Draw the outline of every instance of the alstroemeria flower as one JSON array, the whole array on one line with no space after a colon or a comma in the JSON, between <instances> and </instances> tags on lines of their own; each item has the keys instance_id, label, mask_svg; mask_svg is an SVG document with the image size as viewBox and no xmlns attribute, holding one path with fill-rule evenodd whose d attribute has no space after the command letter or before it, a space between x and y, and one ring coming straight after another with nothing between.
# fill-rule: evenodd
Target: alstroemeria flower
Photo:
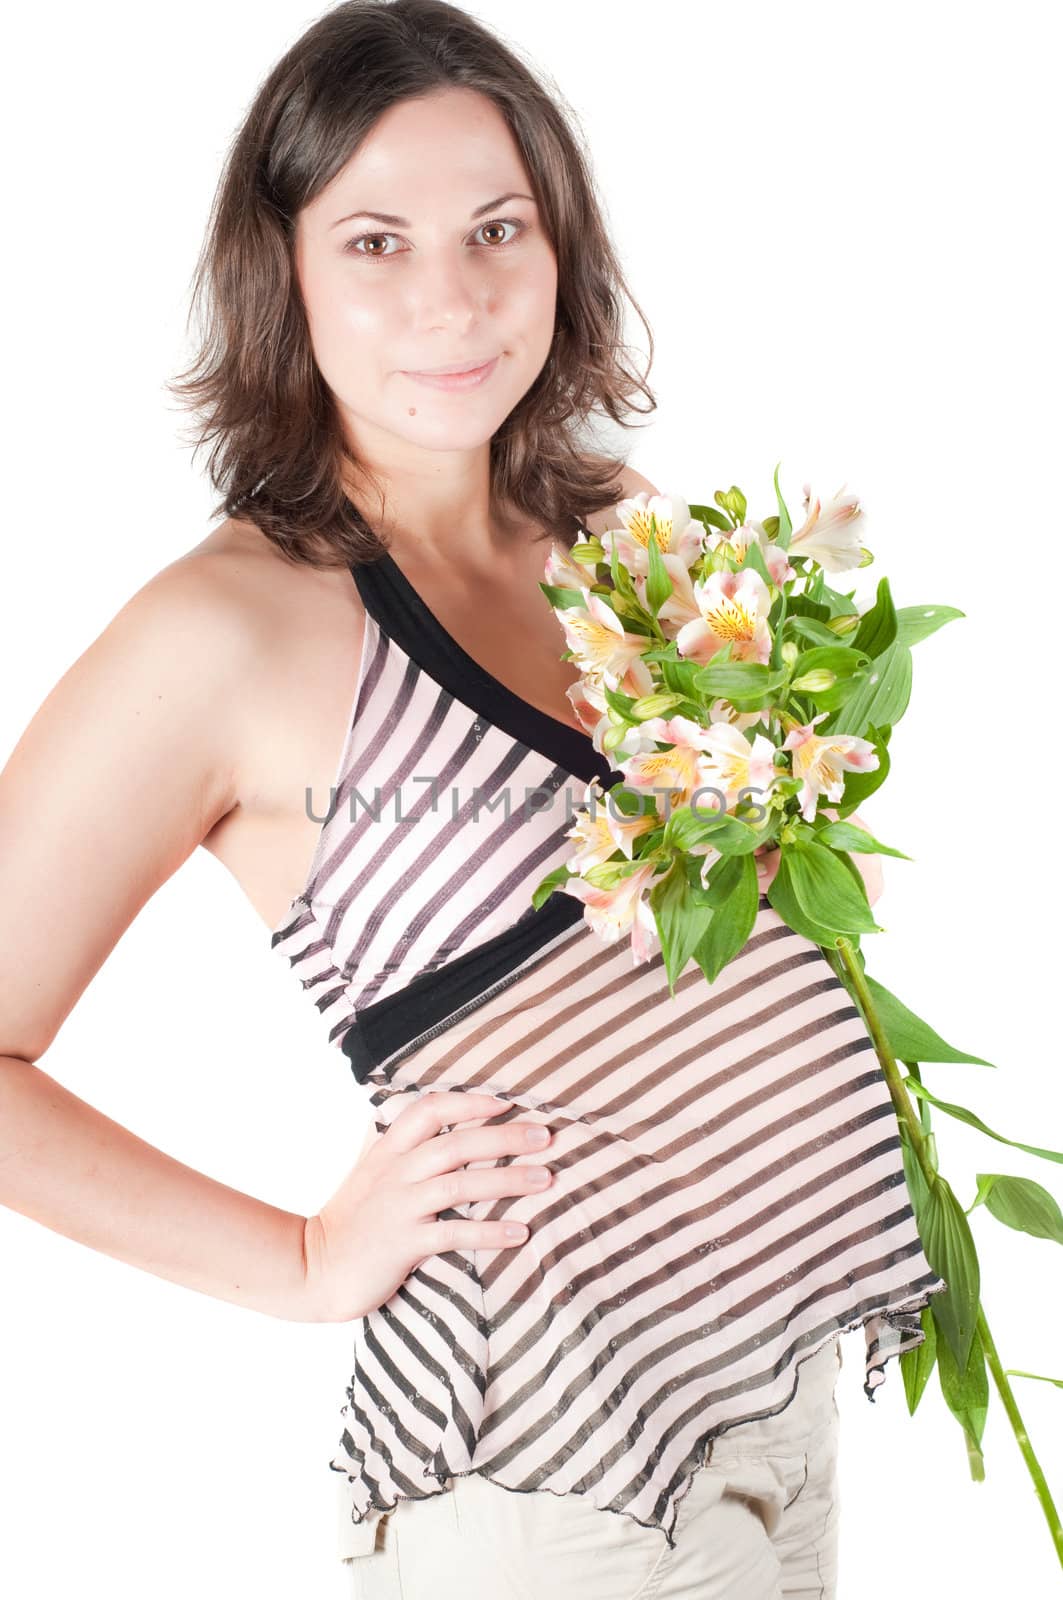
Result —
<instances>
[{"instance_id":1,"label":"alstroemeria flower","mask_svg":"<svg viewBox=\"0 0 1063 1600\"><path fill-rule=\"evenodd\" d=\"M656 809L663 812L668 800L673 808L687 804L692 793L708 781L704 775L707 751L711 749L712 730L702 728L691 719L680 714L667 719L659 717L648 719L641 727L654 741L668 743L670 748L662 750L652 749L636 755L620 764L627 783L633 789L655 792Z\"/></svg>"},{"instance_id":2,"label":"alstroemeria flower","mask_svg":"<svg viewBox=\"0 0 1063 1600\"><path fill-rule=\"evenodd\" d=\"M754 541L758 543L774 586L781 590L785 582L798 576L796 569L790 564L787 551L770 540L762 523L755 520L743 522L726 537L736 552L738 562L744 560L749 546Z\"/></svg>"},{"instance_id":3,"label":"alstroemeria flower","mask_svg":"<svg viewBox=\"0 0 1063 1600\"><path fill-rule=\"evenodd\" d=\"M622 741L607 752L604 747L604 735L616 726L611 717L602 684L596 679L585 674L567 688L565 692L582 726L589 735L597 752L617 765L622 760L643 750L652 748L653 740L643 733L641 724L631 725L626 730Z\"/></svg>"},{"instance_id":4,"label":"alstroemeria flower","mask_svg":"<svg viewBox=\"0 0 1063 1600\"><path fill-rule=\"evenodd\" d=\"M754 734L752 745L740 730L728 722L716 721L706 731L702 768L705 783L724 793L728 811L742 798L742 790L746 791L746 797L764 805L779 776L774 766L774 744L761 733Z\"/></svg>"},{"instance_id":5,"label":"alstroemeria flower","mask_svg":"<svg viewBox=\"0 0 1063 1600\"><path fill-rule=\"evenodd\" d=\"M544 581L551 586L577 590L589 589L593 581L593 568L583 565L572 558L569 552L554 541L544 567Z\"/></svg>"},{"instance_id":6,"label":"alstroemeria flower","mask_svg":"<svg viewBox=\"0 0 1063 1600\"><path fill-rule=\"evenodd\" d=\"M701 616L690 572L684 560L678 556L669 554L661 558L672 585L672 591L662 604L657 614L657 619L666 638L675 638L680 630L687 622L700 621ZM648 574L638 574L633 577L633 585L640 603L649 611L647 594Z\"/></svg>"},{"instance_id":7,"label":"alstroemeria flower","mask_svg":"<svg viewBox=\"0 0 1063 1600\"><path fill-rule=\"evenodd\" d=\"M844 495L844 484L822 508L818 497L810 502L811 486L806 483L803 488L806 519L801 529L791 536L789 554L810 557L830 573L846 571L859 565L863 554L860 542L862 512L855 494Z\"/></svg>"},{"instance_id":8,"label":"alstroemeria flower","mask_svg":"<svg viewBox=\"0 0 1063 1600\"><path fill-rule=\"evenodd\" d=\"M675 637L679 654L706 665L715 653L728 644L732 644L731 660L749 660L763 664L770 659L772 641L767 619L771 604L770 590L756 569L746 568L739 572L717 571L692 586L701 617L684 625Z\"/></svg>"},{"instance_id":9,"label":"alstroemeria flower","mask_svg":"<svg viewBox=\"0 0 1063 1600\"><path fill-rule=\"evenodd\" d=\"M710 723L727 723L740 730L748 728L760 721L766 716L766 712L759 710L743 713L737 711L730 701L719 697L709 705L709 715Z\"/></svg>"},{"instance_id":10,"label":"alstroemeria flower","mask_svg":"<svg viewBox=\"0 0 1063 1600\"><path fill-rule=\"evenodd\" d=\"M688 847L690 854L704 857L700 871L700 881L703 888L708 888L708 874L715 862L721 858L723 853L707 842L703 842L699 844L693 844Z\"/></svg>"},{"instance_id":11,"label":"alstroemeria flower","mask_svg":"<svg viewBox=\"0 0 1063 1600\"><path fill-rule=\"evenodd\" d=\"M701 555L704 532L703 524L691 517L688 503L678 496L654 495L641 491L636 495L622 501L614 508L622 527L606 531L600 538L607 560L611 560L612 550L616 547L618 559L634 577L648 574L648 553L652 516L659 553L675 556L689 569Z\"/></svg>"},{"instance_id":12,"label":"alstroemeria flower","mask_svg":"<svg viewBox=\"0 0 1063 1600\"><path fill-rule=\"evenodd\" d=\"M816 815L818 798L822 795L832 802L840 801L843 796L845 771L872 771L878 769L879 759L872 743L862 737L844 734L820 736L811 732L815 725L829 715L829 711L823 711L788 734L781 748L792 752L793 775L802 779L802 788L798 796L802 818L810 823Z\"/></svg>"},{"instance_id":13,"label":"alstroemeria flower","mask_svg":"<svg viewBox=\"0 0 1063 1600\"><path fill-rule=\"evenodd\" d=\"M651 810L639 815L627 816L608 804L606 791L601 789L595 777L585 787L585 804L589 809L578 814L574 826L564 835L576 842L577 847L565 863L571 871L583 874L591 867L609 860L619 849L629 861L634 859L633 844L638 836L658 826L658 818Z\"/></svg>"},{"instance_id":14,"label":"alstroemeria flower","mask_svg":"<svg viewBox=\"0 0 1063 1600\"><path fill-rule=\"evenodd\" d=\"M645 864L623 878L611 889L598 888L579 875L569 878L563 886L564 890L584 902L586 919L595 933L606 942L614 943L630 932L634 963L638 964L648 959L660 944L653 912L643 896L657 870L657 864L649 859Z\"/></svg>"},{"instance_id":15,"label":"alstroemeria flower","mask_svg":"<svg viewBox=\"0 0 1063 1600\"><path fill-rule=\"evenodd\" d=\"M587 589L584 606L552 607L564 631L568 647L580 672L597 675L612 689L618 689L637 698L653 692L654 682L649 667L640 659L649 642L643 635L628 633L614 610L601 595Z\"/></svg>"}]
</instances>

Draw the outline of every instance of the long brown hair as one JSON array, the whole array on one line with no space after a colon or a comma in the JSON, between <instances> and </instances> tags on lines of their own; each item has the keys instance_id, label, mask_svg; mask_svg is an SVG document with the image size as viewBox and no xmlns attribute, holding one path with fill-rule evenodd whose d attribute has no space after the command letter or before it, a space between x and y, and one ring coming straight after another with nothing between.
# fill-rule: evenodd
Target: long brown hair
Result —
<instances>
[{"instance_id":1,"label":"long brown hair","mask_svg":"<svg viewBox=\"0 0 1063 1600\"><path fill-rule=\"evenodd\" d=\"M166 387L196 414L195 451L211 443L207 473L221 498L211 513L248 519L291 559L322 568L371 560L385 547L345 493L345 461L358 469L331 393L315 361L294 265L294 219L347 162L383 112L398 101L455 85L489 96L505 118L524 160L558 266L557 312L552 351L538 377L489 442L494 500L543 525L568 546L577 538L577 522L621 498L620 459L586 454L581 433L596 406L626 428L625 414L656 410L654 392L622 362L623 296L632 304L649 336L648 372L653 356L653 332L629 291L600 211L586 155L559 102L508 47L462 9L443 0L346 0L316 21L276 64L259 89L226 157L192 284L191 316L198 312L201 324L196 360ZM627 402L637 392L649 401L642 411Z\"/></svg>"}]
</instances>

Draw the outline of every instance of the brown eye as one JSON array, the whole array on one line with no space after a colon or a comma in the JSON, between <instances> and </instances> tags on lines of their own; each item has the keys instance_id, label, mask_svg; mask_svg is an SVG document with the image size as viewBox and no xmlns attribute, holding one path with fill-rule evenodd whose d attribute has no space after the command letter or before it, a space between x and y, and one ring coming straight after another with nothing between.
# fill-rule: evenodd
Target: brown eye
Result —
<instances>
[{"instance_id":1,"label":"brown eye","mask_svg":"<svg viewBox=\"0 0 1063 1600\"><path fill-rule=\"evenodd\" d=\"M389 233L362 234L344 244L344 253L360 256L369 260L385 260L403 252L386 249L386 241L400 237ZM497 219L480 225L477 231L482 234L487 230L503 230L510 227L516 230L512 237L489 240L486 247L491 250L502 250L515 243L530 225L519 219ZM385 248L363 248L363 246L373 246L384 242Z\"/></svg>"},{"instance_id":2,"label":"brown eye","mask_svg":"<svg viewBox=\"0 0 1063 1600\"><path fill-rule=\"evenodd\" d=\"M396 236L388 234L365 234L349 241L345 247L347 253L362 254L373 259L391 253L381 249L363 250L358 247L367 242L372 243L383 241Z\"/></svg>"}]
</instances>

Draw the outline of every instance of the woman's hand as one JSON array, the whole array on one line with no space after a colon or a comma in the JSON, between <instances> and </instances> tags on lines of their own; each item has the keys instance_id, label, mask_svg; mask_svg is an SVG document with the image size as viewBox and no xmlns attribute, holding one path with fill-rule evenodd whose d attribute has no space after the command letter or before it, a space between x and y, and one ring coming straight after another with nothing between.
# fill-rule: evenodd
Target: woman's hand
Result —
<instances>
[{"instance_id":1,"label":"woman's hand","mask_svg":"<svg viewBox=\"0 0 1063 1600\"><path fill-rule=\"evenodd\" d=\"M882 893L883 881L881 858L878 853L853 851L852 859L863 879L869 903L873 904ZM760 893L765 892L777 873L780 859L780 852L777 845L762 845L755 850L758 889ZM869 825L855 811L846 820L870 833ZM838 820L836 808L824 808L824 814L834 821Z\"/></svg>"},{"instance_id":2,"label":"woman's hand","mask_svg":"<svg viewBox=\"0 0 1063 1600\"><path fill-rule=\"evenodd\" d=\"M780 858L780 851L777 845L762 845L755 850L758 891L763 894L773 880L777 872Z\"/></svg>"},{"instance_id":3,"label":"woman's hand","mask_svg":"<svg viewBox=\"0 0 1063 1600\"><path fill-rule=\"evenodd\" d=\"M439 1219L436 1213L470 1202L545 1191L553 1177L548 1169L518 1159L547 1148L552 1133L538 1124L520 1121L443 1133L439 1130L466 1120L489 1117L511 1108L509 1102L486 1093L430 1092L399 1112L389 1129L366 1149L337 1191L317 1215L307 1219L305 1232L306 1292L316 1321L347 1321L363 1316L389 1299L414 1268L434 1254L456 1249L493 1249L518 1244L527 1238L527 1225L499 1220ZM465 1163L515 1156L505 1165L468 1170Z\"/></svg>"}]
</instances>

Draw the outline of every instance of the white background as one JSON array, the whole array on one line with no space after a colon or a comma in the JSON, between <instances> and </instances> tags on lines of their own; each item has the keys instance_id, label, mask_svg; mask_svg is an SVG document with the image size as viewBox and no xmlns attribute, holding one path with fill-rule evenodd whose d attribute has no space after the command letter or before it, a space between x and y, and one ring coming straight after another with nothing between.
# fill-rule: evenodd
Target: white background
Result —
<instances>
[{"instance_id":1,"label":"white background","mask_svg":"<svg viewBox=\"0 0 1063 1600\"><path fill-rule=\"evenodd\" d=\"M700 501L736 482L759 517L771 513L773 465L796 512L802 483L859 491L872 550L899 604L952 603L967 615L917 647L913 703L892 741L893 778L866 810L880 837L915 859L887 862L880 935L864 938L868 969L951 1040L997 1066L927 1066L928 1086L1017 1140L1063 1147L1058 1016L1058 668L1060 329L1058 43L1050 6L719 4L482 0L477 12L552 77L580 118L631 286L655 330L657 415L629 441L631 461L661 489ZM187 289L223 153L262 76L316 14L281 0L186 0L181 9L61 2L19 18L5 82L7 432L0 667L0 756L5 757L52 685L143 581L207 533L212 495L177 437L183 420L161 384L183 364ZM347 1579L334 1554L332 1455L348 1376L351 1327L287 1324L182 1290L0 1210L0 1589L14 1598L345 1595ZM354 1160L366 1122L365 1100L233 879L200 850L143 910L47 1052L43 1069L152 1142L219 1179L291 1210L315 1212ZM987 1482L970 1482L962 1437L933 1382L910 1420L896 1362L872 1405L862 1393L862 1334L848 1335L839 1389L842 1423L842 1600L931 1592L945 1580L971 1598L1061 1592L1047 1530L995 1391L985 1432ZM1059 1246L1006 1231L982 1209L974 1214L987 1316L1005 1364L1062 1377ZM942 1168L967 1206L979 1171L1029 1174L1061 1194L1059 1170L935 1114ZM1063 1506L1063 1391L1017 1378L1014 1391L1047 1474Z\"/></svg>"}]
</instances>

